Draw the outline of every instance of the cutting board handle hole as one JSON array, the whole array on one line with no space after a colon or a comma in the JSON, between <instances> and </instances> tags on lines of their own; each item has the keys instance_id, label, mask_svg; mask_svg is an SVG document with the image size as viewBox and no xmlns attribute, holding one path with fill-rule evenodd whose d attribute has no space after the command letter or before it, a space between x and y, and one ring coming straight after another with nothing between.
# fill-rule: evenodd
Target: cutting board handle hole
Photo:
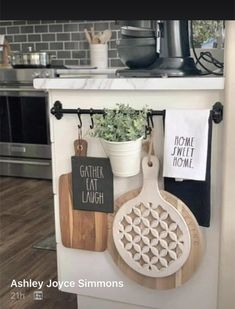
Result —
<instances>
[{"instance_id":1,"label":"cutting board handle hole","mask_svg":"<svg viewBox=\"0 0 235 309\"><path fill-rule=\"evenodd\" d=\"M154 166L153 165L152 161L148 161L148 166L150 167Z\"/></svg>"},{"instance_id":2,"label":"cutting board handle hole","mask_svg":"<svg viewBox=\"0 0 235 309\"><path fill-rule=\"evenodd\" d=\"M82 145L78 145L77 148L78 151L82 151L83 150L83 146Z\"/></svg>"}]
</instances>

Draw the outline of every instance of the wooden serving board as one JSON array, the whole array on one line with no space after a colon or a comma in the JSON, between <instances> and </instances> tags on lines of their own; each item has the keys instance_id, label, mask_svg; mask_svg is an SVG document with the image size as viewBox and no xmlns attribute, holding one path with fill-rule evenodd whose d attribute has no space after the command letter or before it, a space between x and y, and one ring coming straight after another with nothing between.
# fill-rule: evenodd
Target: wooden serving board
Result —
<instances>
[{"instance_id":1,"label":"wooden serving board","mask_svg":"<svg viewBox=\"0 0 235 309\"><path fill-rule=\"evenodd\" d=\"M138 196L126 202L118 211L115 216L113 223L113 236L114 242L119 253L128 265L136 271L148 277L166 277L180 270L189 256L191 244L191 238L187 224L182 216L180 211L164 199L160 193L158 186L159 161L156 156L147 156L142 159L143 181L143 185L141 191Z\"/></svg>"},{"instance_id":2,"label":"wooden serving board","mask_svg":"<svg viewBox=\"0 0 235 309\"><path fill-rule=\"evenodd\" d=\"M115 205L115 210L113 214L109 214L108 231L108 250L113 259L116 264L123 272L126 275L131 279L138 283L146 287L154 289L170 289L178 287L184 283L189 280L198 267L202 258L204 245L201 231L197 222L194 216L187 206L179 199L173 195L168 192L161 190L160 192L163 198L179 211L188 225L191 241L191 247L190 252L188 258L185 263L179 271L167 277L154 278L146 276L137 272L127 265L125 261L121 257L118 252L114 243L113 236L113 222L115 215L120 207L128 201L133 199L137 197L141 191L141 189L137 189L126 193L121 196L116 200Z\"/></svg>"},{"instance_id":3,"label":"wooden serving board","mask_svg":"<svg viewBox=\"0 0 235 309\"><path fill-rule=\"evenodd\" d=\"M106 213L78 210L73 210L72 181L72 174L68 173L60 176L59 181L59 197L60 219L60 224L62 244L66 247L71 248L88 250L95 251L102 251L106 250L107 246L107 222L108 217ZM87 151L87 146L86 141L82 140L78 143L76 140L74 144L75 150L75 155L85 156Z\"/></svg>"}]
</instances>

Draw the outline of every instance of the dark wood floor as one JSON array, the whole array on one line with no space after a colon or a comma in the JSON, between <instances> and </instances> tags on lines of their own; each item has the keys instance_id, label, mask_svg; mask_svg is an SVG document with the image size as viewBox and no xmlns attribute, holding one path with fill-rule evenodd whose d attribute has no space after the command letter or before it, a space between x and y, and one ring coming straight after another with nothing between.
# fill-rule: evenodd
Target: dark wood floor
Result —
<instances>
[{"instance_id":1,"label":"dark wood floor","mask_svg":"<svg viewBox=\"0 0 235 309\"><path fill-rule=\"evenodd\" d=\"M54 233L54 224L52 185L50 181L25 179L6 177L0 177L0 308L8 309L9 308L26 309L43 308L48 309L59 308L73 309L77 308L75 295L61 292L56 288L49 288L44 285L51 279L57 280L56 252L47 250L33 249L32 245ZM28 279L44 281L43 295L44 299L40 301L34 299L34 294L35 288L22 288L10 287L11 283L13 279L17 280Z\"/></svg>"}]
</instances>

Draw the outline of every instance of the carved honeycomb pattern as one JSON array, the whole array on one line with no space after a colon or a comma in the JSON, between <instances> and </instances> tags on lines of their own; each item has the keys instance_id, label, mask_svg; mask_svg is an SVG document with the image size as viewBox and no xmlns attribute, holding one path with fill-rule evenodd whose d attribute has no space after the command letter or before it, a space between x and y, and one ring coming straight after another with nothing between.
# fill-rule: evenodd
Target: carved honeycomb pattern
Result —
<instances>
[{"instance_id":1,"label":"carved honeycomb pattern","mask_svg":"<svg viewBox=\"0 0 235 309\"><path fill-rule=\"evenodd\" d=\"M142 203L133 207L121 217L118 226L118 238L123 249L136 264L148 272L161 272L168 268L172 264L177 262L182 255L185 243L182 230L175 220L173 220L169 212L161 206L150 203Z\"/></svg>"}]
</instances>

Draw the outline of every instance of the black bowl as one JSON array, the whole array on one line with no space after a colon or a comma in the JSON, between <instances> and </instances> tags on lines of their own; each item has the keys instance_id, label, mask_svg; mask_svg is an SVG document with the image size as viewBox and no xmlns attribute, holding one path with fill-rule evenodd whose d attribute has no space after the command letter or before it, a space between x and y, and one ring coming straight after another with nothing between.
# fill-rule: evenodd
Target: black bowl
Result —
<instances>
[{"instance_id":1,"label":"black bowl","mask_svg":"<svg viewBox=\"0 0 235 309\"><path fill-rule=\"evenodd\" d=\"M125 27L121 27L121 33L122 37L133 37L142 38L140 37L146 38L150 38L155 37L155 31L151 30L153 29L145 28L135 27L127 26L123 26Z\"/></svg>"},{"instance_id":2,"label":"black bowl","mask_svg":"<svg viewBox=\"0 0 235 309\"><path fill-rule=\"evenodd\" d=\"M138 38L134 37L136 38L123 38L117 41L117 45L120 46L147 46L152 45L156 46L156 39L154 38Z\"/></svg>"},{"instance_id":3,"label":"black bowl","mask_svg":"<svg viewBox=\"0 0 235 309\"><path fill-rule=\"evenodd\" d=\"M145 68L149 66L157 59L158 55L156 52L156 46L155 44L153 45L118 45L118 51L119 57L123 64L128 67L132 69L143 68Z\"/></svg>"}]
</instances>

